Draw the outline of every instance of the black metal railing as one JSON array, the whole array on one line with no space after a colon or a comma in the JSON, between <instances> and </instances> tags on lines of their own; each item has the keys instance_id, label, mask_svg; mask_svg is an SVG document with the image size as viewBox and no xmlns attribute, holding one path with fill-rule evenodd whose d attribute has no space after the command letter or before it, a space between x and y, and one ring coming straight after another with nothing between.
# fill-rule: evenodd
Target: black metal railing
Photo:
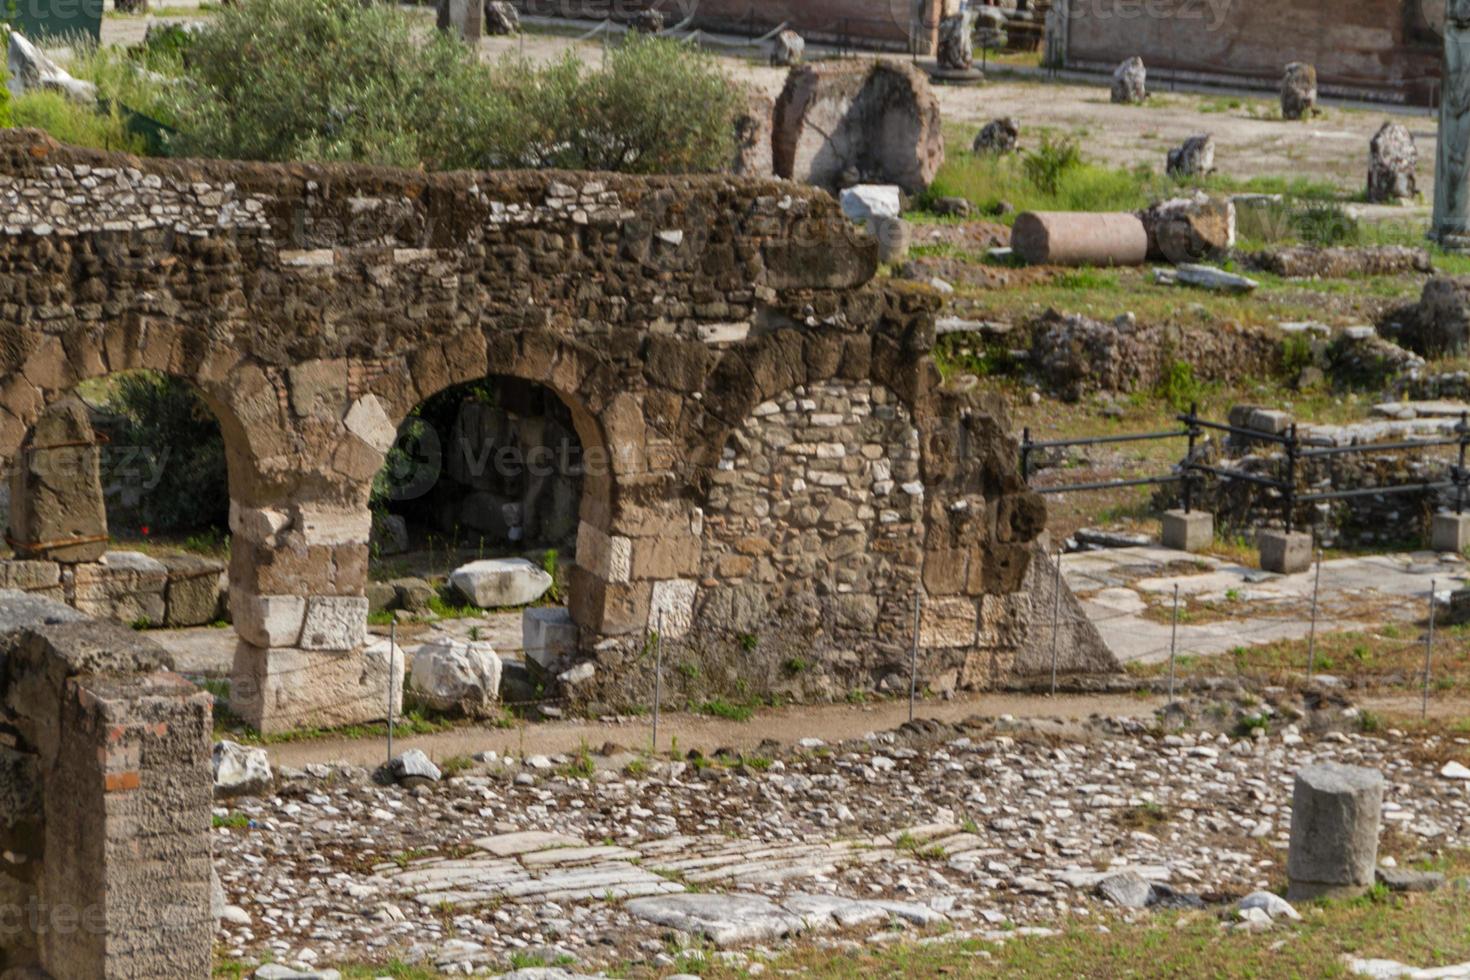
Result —
<instances>
[{"instance_id":1,"label":"black metal railing","mask_svg":"<svg viewBox=\"0 0 1470 980\"><path fill-rule=\"evenodd\" d=\"M1281 495L1283 525L1288 532L1293 529L1295 511L1300 504L1394 494L1437 492L1454 489L1454 513L1463 514L1470 488L1470 472L1466 465L1470 442L1470 416L1462 412L1452 437L1340 446L1315 446L1303 443L1294 422L1279 434L1200 418L1196 404L1176 416L1182 429L1068 439L1032 440L1029 428L1024 428L1020 445L1020 470L1023 480L1030 485L1032 456L1037 450L1179 438L1187 441L1185 456L1170 474L1035 487L1033 491L1044 495L1174 483L1180 483L1183 508L1188 513L1193 505L1193 484L1207 475L1226 481L1237 481L1273 490ZM1300 467L1303 461L1352 455L1421 450L1457 447L1458 461L1450 467L1447 480L1299 493L1297 488ZM1282 457L1276 478L1209 464L1195 458L1200 438L1211 430L1259 442L1273 443L1282 447Z\"/></svg>"}]
</instances>

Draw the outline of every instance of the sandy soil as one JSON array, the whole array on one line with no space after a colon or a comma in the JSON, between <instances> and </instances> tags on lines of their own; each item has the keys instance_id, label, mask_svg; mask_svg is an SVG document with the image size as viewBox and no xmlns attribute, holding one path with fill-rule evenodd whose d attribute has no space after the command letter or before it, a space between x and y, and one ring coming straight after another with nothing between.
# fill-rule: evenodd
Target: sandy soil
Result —
<instances>
[{"instance_id":1,"label":"sandy soil","mask_svg":"<svg viewBox=\"0 0 1470 980\"><path fill-rule=\"evenodd\" d=\"M675 738L680 750L697 749L707 754L723 747L747 753L769 738L787 745L810 736L833 742L897 728L908 719L907 701L859 705L798 706L760 711L750 722L738 722L683 713L665 714L660 721L659 748L666 752ZM428 736L395 739L394 752L420 747L434 760L489 751L522 755L568 753L586 744L596 751L609 742L622 749L635 750L649 747L652 734L651 717L623 722L579 721L550 722L507 729L467 727ZM920 702L915 717L955 722L973 715L1055 718L1076 723L1095 714L1111 716L1150 716L1164 699L1116 695L1060 695L1055 697L996 694L943 702ZM272 764L298 767L310 762L346 761L361 765L375 765L386 758L385 740L325 738L270 746Z\"/></svg>"}]
</instances>

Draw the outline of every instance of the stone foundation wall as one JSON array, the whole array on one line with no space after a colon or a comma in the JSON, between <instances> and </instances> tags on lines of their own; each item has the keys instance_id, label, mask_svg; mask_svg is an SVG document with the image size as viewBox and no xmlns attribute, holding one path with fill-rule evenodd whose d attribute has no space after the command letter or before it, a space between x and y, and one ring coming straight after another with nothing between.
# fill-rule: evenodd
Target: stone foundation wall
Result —
<instances>
[{"instance_id":1,"label":"stone foundation wall","mask_svg":"<svg viewBox=\"0 0 1470 980\"><path fill-rule=\"evenodd\" d=\"M569 597L582 659L595 661L598 696L629 697L643 682L627 665L657 615L693 625L703 559L705 504L730 438L762 405L824 382L886 390L917 432L924 536L901 547L916 554L946 652L924 668L986 684L1009 667L980 629L1006 620L1046 515L1020 481L1001 398L944 389L932 356L938 295L923 286L875 280L878 242L846 220L830 195L792 184L709 175L652 178L543 172L425 174L372 168L136 159L63 147L35 131L0 131L0 467L13 464L32 425L81 380L146 368L189 380L219 420L230 471L230 614L241 640L232 690L237 712L262 729L363 721L385 713L390 669L365 632L370 489L403 420L424 400L455 385L497 374L547 387L565 404L587 458ZM891 643L876 636L841 657L889 658Z\"/></svg>"}]
</instances>

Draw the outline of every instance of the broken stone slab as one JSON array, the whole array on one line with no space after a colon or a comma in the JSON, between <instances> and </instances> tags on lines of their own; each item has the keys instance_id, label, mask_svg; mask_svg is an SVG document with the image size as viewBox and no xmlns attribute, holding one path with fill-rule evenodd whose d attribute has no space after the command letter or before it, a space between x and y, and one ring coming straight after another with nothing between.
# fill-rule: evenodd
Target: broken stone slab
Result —
<instances>
[{"instance_id":1,"label":"broken stone slab","mask_svg":"<svg viewBox=\"0 0 1470 980\"><path fill-rule=\"evenodd\" d=\"M1159 269L1155 271L1155 282L1164 285L1175 284L1192 286L1215 291L1235 293L1244 293L1252 291L1260 285L1250 278L1209 266L1189 263L1184 263L1171 269Z\"/></svg>"},{"instance_id":2,"label":"broken stone slab","mask_svg":"<svg viewBox=\"0 0 1470 980\"><path fill-rule=\"evenodd\" d=\"M1146 82L1147 74L1143 60L1137 56L1133 56L1120 63L1114 71L1111 92L1111 102L1119 104L1138 104L1147 100Z\"/></svg>"},{"instance_id":3,"label":"broken stone slab","mask_svg":"<svg viewBox=\"0 0 1470 980\"><path fill-rule=\"evenodd\" d=\"M339 970L327 968L299 971L281 964L266 964L259 967L252 975L255 980L341 980L341 974Z\"/></svg>"},{"instance_id":4,"label":"broken stone slab","mask_svg":"<svg viewBox=\"0 0 1470 980\"><path fill-rule=\"evenodd\" d=\"M539 599L552 585L553 579L545 570L523 558L481 559L456 569L449 577L451 583L473 604L481 608L494 608L524 606Z\"/></svg>"},{"instance_id":5,"label":"broken stone slab","mask_svg":"<svg viewBox=\"0 0 1470 980\"><path fill-rule=\"evenodd\" d=\"M1283 118L1287 120L1298 120L1309 117L1316 112L1317 98L1317 77L1314 65L1302 62L1292 62L1285 66L1280 89L1280 103Z\"/></svg>"},{"instance_id":6,"label":"broken stone slab","mask_svg":"<svg viewBox=\"0 0 1470 980\"><path fill-rule=\"evenodd\" d=\"M859 183L897 184L908 194L919 194L929 186L945 158L939 103L925 74L911 65L893 61L861 62L842 60L792 68L774 108L772 145L775 175L835 191Z\"/></svg>"},{"instance_id":7,"label":"broken stone slab","mask_svg":"<svg viewBox=\"0 0 1470 980\"><path fill-rule=\"evenodd\" d=\"M435 593L433 586L422 578L406 577L392 580L385 584L393 590L397 608L416 613L429 612L431 600Z\"/></svg>"},{"instance_id":8,"label":"broken stone slab","mask_svg":"<svg viewBox=\"0 0 1470 980\"><path fill-rule=\"evenodd\" d=\"M898 186L890 184L879 185L863 184L841 190L840 203L843 212L850 220L862 224L870 222L873 218L898 218L902 210L902 192Z\"/></svg>"},{"instance_id":9,"label":"broken stone slab","mask_svg":"<svg viewBox=\"0 0 1470 980\"><path fill-rule=\"evenodd\" d=\"M554 674L559 672L564 661L577 653L578 629L571 617L570 611L562 606L551 607L534 607L525 609L522 615L522 636L524 653L527 661L545 674Z\"/></svg>"},{"instance_id":10,"label":"broken stone slab","mask_svg":"<svg viewBox=\"0 0 1470 980\"><path fill-rule=\"evenodd\" d=\"M1153 260L1163 260L1176 264L1223 258L1234 247L1236 236L1236 216L1234 204L1225 198L1213 198L1203 192L1190 197L1175 198L1155 203L1139 213L1149 238L1148 257Z\"/></svg>"},{"instance_id":11,"label":"broken stone slab","mask_svg":"<svg viewBox=\"0 0 1470 980\"><path fill-rule=\"evenodd\" d=\"M97 97L96 88L93 83L77 79L59 67L31 42L18 32L11 30L9 37L7 64L9 73L8 86L13 96L18 98L29 91L44 90L59 91L75 102L87 105L95 104Z\"/></svg>"},{"instance_id":12,"label":"broken stone slab","mask_svg":"<svg viewBox=\"0 0 1470 980\"><path fill-rule=\"evenodd\" d=\"M1288 881L1287 900L1307 900L1323 897L1353 897L1363 893L1376 879L1377 853L1384 780L1378 770L1329 762L1305 767L1295 775L1287 869Z\"/></svg>"},{"instance_id":13,"label":"broken stone slab","mask_svg":"<svg viewBox=\"0 0 1470 980\"><path fill-rule=\"evenodd\" d=\"M440 638L420 646L414 656L410 684L417 696L428 705L440 711L457 713L472 718L491 716L497 712L502 667L501 660L488 642L464 642L448 638Z\"/></svg>"},{"instance_id":14,"label":"broken stone slab","mask_svg":"<svg viewBox=\"0 0 1470 980\"><path fill-rule=\"evenodd\" d=\"M478 839L473 842L474 846L495 856L504 858L561 847L584 847L588 845L584 839L556 833L537 831L518 831Z\"/></svg>"},{"instance_id":15,"label":"broken stone slab","mask_svg":"<svg viewBox=\"0 0 1470 980\"><path fill-rule=\"evenodd\" d=\"M1135 872L1125 871L1103 878L1096 886L1099 895L1117 907L1128 909L1139 909L1147 907L1152 899L1153 886Z\"/></svg>"},{"instance_id":16,"label":"broken stone slab","mask_svg":"<svg viewBox=\"0 0 1470 980\"><path fill-rule=\"evenodd\" d=\"M442 777L442 772L421 749L410 749L390 761L385 767L388 776L394 781L410 787L439 781Z\"/></svg>"},{"instance_id":17,"label":"broken stone slab","mask_svg":"<svg viewBox=\"0 0 1470 980\"><path fill-rule=\"evenodd\" d=\"M484 34L491 36L502 36L520 33L522 29L518 11L508 0L486 0L484 7Z\"/></svg>"},{"instance_id":18,"label":"broken stone slab","mask_svg":"<svg viewBox=\"0 0 1470 980\"><path fill-rule=\"evenodd\" d=\"M1018 142L1020 127L1015 118L1007 116L992 120L983 126L973 141L972 152L977 154L1004 155L1015 151Z\"/></svg>"},{"instance_id":19,"label":"broken stone slab","mask_svg":"<svg viewBox=\"0 0 1470 980\"><path fill-rule=\"evenodd\" d=\"M1048 212L1025 212L1017 216L1012 228L1011 247L1026 263L1033 265L1100 266L1136 266L1147 261L1148 237L1143 223L1136 215L1128 213Z\"/></svg>"},{"instance_id":20,"label":"broken stone slab","mask_svg":"<svg viewBox=\"0 0 1470 980\"><path fill-rule=\"evenodd\" d=\"M757 896L708 893L692 893L641 898L626 903L625 910L636 918L669 928L704 936L720 948L769 942L801 932L806 924L801 915L785 910L768 900Z\"/></svg>"},{"instance_id":21,"label":"broken stone slab","mask_svg":"<svg viewBox=\"0 0 1470 980\"><path fill-rule=\"evenodd\" d=\"M1379 866L1376 870L1376 880L1391 891L1400 892L1430 892L1442 887L1445 881L1445 876L1442 872L1428 871Z\"/></svg>"},{"instance_id":22,"label":"broken stone slab","mask_svg":"<svg viewBox=\"0 0 1470 980\"><path fill-rule=\"evenodd\" d=\"M223 562L197 555L181 554L164 554L158 558L166 570L165 605L164 624L173 628L206 625L218 619L221 597L221 579L225 569Z\"/></svg>"},{"instance_id":23,"label":"broken stone slab","mask_svg":"<svg viewBox=\"0 0 1470 980\"><path fill-rule=\"evenodd\" d=\"M1440 769L1440 777L1453 780L1470 780L1470 768L1456 761L1449 761Z\"/></svg>"},{"instance_id":24,"label":"broken stone slab","mask_svg":"<svg viewBox=\"0 0 1470 980\"><path fill-rule=\"evenodd\" d=\"M1215 145L1211 134L1198 134L1188 138L1178 147L1168 151L1166 159L1166 174L1176 177L1190 177L1205 176L1214 172L1214 161Z\"/></svg>"},{"instance_id":25,"label":"broken stone slab","mask_svg":"<svg viewBox=\"0 0 1470 980\"><path fill-rule=\"evenodd\" d=\"M1410 131L1401 124L1390 121L1384 123L1370 140L1366 195L1368 202L1392 202L1412 199L1417 196L1417 149Z\"/></svg>"},{"instance_id":26,"label":"broken stone slab","mask_svg":"<svg viewBox=\"0 0 1470 980\"><path fill-rule=\"evenodd\" d=\"M804 56L805 40L795 31L788 29L779 32L772 41L772 47L770 55L770 64L774 67L783 67L790 68L801 64Z\"/></svg>"},{"instance_id":27,"label":"broken stone slab","mask_svg":"<svg viewBox=\"0 0 1470 980\"><path fill-rule=\"evenodd\" d=\"M72 574L74 604L79 611L94 618L109 619L128 625L157 626L164 624L166 616L165 592L167 581L167 569L161 562L140 552L113 551L105 554L100 562L75 565Z\"/></svg>"},{"instance_id":28,"label":"broken stone slab","mask_svg":"<svg viewBox=\"0 0 1470 980\"><path fill-rule=\"evenodd\" d=\"M1293 920L1301 920L1302 916L1289 902L1274 893L1258 890L1242 898L1237 905L1237 910L1242 911L1253 909L1259 909L1265 912L1272 920L1283 917Z\"/></svg>"},{"instance_id":29,"label":"broken stone slab","mask_svg":"<svg viewBox=\"0 0 1470 980\"><path fill-rule=\"evenodd\" d=\"M83 621L86 616L57 600L12 589L0 589L0 635L14 630L46 624L54 624Z\"/></svg>"},{"instance_id":30,"label":"broken stone slab","mask_svg":"<svg viewBox=\"0 0 1470 980\"><path fill-rule=\"evenodd\" d=\"M215 743L212 753L215 799L222 799L238 796L262 795L272 788L274 780L267 751L261 748L246 747L230 740L223 740Z\"/></svg>"}]
</instances>

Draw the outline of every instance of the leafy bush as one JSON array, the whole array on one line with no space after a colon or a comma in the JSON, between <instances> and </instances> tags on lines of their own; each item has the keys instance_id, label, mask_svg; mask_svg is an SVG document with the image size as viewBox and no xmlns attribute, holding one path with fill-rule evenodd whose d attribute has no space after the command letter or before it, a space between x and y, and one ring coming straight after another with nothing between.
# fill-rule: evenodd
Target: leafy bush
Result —
<instances>
[{"instance_id":1,"label":"leafy bush","mask_svg":"<svg viewBox=\"0 0 1470 980\"><path fill-rule=\"evenodd\" d=\"M347 0L249 0L224 9L189 43L181 67L184 83L172 89L180 135L172 141L171 153L265 160L346 160L432 169L542 167L658 172L715 170L732 156L739 95L710 57L677 42L634 36L608 56L603 67L591 70L572 53L543 67L513 54L492 65L482 65L473 49L440 32L424 40L416 36L411 17L395 6Z\"/></svg>"},{"instance_id":2,"label":"leafy bush","mask_svg":"<svg viewBox=\"0 0 1470 980\"><path fill-rule=\"evenodd\" d=\"M134 372L115 377L106 407L120 418L112 432L110 458L136 467L146 460L148 476L158 479L151 487L145 486L126 517L155 531L187 531L227 525L229 496L224 445L217 419L190 385L182 380L150 372Z\"/></svg>"},{"instance_id":3,"label":"leafy bush","mask_svg":"<svg viewBox=\"0 0 1470 980\"><path fill-rule=\"evenodd\" d=\"M1329 203L1313 203L1294 211L1290 217L1291 226L1304 243L1326 246L1356 244L1360 237L1359 222L1340 205Z\"/></svg>"},{"instance_id":4,"label":"leafy bush","mask_svg":"<svg viewBox=\"0 0 1470 980\"><path fill-rule=\"evenodd\" d=\"M1023 168L1028 178L1037 188L1050 195L1058 195L1062 178L1070 172L1080 167L1082 163L1080 148L1074 140L1064 138L1053 141L1050 135L1043 135L1041 144L1036 150L1026 153L1023 159Z\"/></svg>"},{"instance_id":5,"label":"leafy bush","mask_svg":"<svg viewBox=\"0 0 1470 980\"><path fill-rule=\"evenodd\" d=\"M1155 392L1156 396L1177 411L1183 412L1201 399L1204 392L1204 386L1195 376L1192 365L1187 361L1173 360L1166 365L1162 376L1157 383Z\"/></svg>"}]
</instances>

